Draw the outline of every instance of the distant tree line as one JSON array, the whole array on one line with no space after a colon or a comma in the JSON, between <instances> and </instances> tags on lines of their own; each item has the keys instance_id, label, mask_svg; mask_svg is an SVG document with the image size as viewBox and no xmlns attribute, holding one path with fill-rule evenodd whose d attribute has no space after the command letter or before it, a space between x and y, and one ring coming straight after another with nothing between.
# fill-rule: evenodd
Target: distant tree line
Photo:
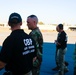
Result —
<instances>
[{"instance_id":1,"label":"distant tree line","mask_svg":"<svg viewBox=\"0 0 76 75\"><path fill-rule=\"evenodd\" d=\"M4 24L0 24L0 26L4 26Z\"/></svg>"},{"instance_id":2,"label":"distant tree line","mask_svg":"<svg viewBox=\"0 0 76 75\"><path fill-rule=\"evenodd\" d=\"M40 25L44 25L45 24L41 21L37 23Z\"/></svg>"}]
</instances>

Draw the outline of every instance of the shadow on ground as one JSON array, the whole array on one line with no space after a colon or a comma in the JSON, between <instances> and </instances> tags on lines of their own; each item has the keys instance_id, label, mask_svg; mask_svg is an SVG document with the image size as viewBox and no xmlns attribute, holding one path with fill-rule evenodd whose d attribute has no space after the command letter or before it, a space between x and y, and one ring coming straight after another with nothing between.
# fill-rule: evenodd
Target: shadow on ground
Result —
<instances>
[{"instance_id":1,"label":"shadow on ground","mask_svg":"<svg viewBox=\"0 0 76 75\"><path fill-rule=\"evenodd\" d=\"M52 67L53 68L56 66L55 61L55 44L53 43L44 43L43 48L43 61L41 67L40 75L54 75L54 74L58 72L56 71L52 71ZM74 50L74 44L68 44L67 48L68 48L65 58L65 59L69 64L68 69L69 67L69 72L64 75L73 75L73 67L74 69L73 62L73 58L72 58ZM5 70L4 69L0 71L0 75L2 75ZM0 46L0 48L1 48L1 47Z\"/></svg>"}]
</instances>

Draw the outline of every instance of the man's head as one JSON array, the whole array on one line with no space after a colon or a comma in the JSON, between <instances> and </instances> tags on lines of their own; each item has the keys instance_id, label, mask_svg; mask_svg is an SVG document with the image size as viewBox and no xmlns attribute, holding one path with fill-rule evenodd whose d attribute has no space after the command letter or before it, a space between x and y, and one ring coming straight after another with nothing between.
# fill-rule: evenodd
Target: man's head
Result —
<instances>
[{"instance_id":1,"label":"man's head","mask_svg":"<svg viewBox=\"0 0 76 75\"><path fill-rule=\"evenodd\" d=\"M31 15L27 17L27 24L28 28L32 30L36 28L37 26L38 20L37 16L33 15Z\"/></svg>"},{"instance_id":2,"label":"man's head","mask_svg":"<svg viewBox=\"0 0 76 75\"><path fill-rule=\"evenodd\" d=\"M56 28L57 32L59 32L63 31L63 24L59 24Z\"/></svg>"},{"instance_id":3,"label":"man's head","mask_svg":"<svg viewBox=\"0 0 76 75\"><path fill-rule=\"evenodd\" d=\"M18 25L22 25L22 19L20 15L21 14L15 13L11 13L13 14L10 14L8 22L8 25L12 28L17 26Z\"/></svg>"}]
</instances>

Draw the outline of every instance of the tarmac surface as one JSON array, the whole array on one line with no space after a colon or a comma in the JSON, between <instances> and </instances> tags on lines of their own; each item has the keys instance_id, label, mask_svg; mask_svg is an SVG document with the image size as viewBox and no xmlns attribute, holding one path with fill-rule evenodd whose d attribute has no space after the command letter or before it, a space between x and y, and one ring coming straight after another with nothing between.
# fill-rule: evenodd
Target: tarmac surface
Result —
<instances>
[{"instance_id":1,"label":"tarmac surface","mask_svg":"<svg viewBox=\"0 0 76 75\"><path fill-rule=\"evenodd\" d=\"M43 49L43 59L40 72L40 75L54 75L54 74L58 72L56 71L52 71L52 67L53 68L56 66L55 61L55 47L54 40L55 40L57 36L57 32L55 31L53 31L41 30L43 35L44 40ZM68 36L68 43L67 50L66 54L65 59L69 64L68 69L69 67L69 72L68 72L64 75L73 75L74 68L73 70L74 66L73 53L74 51L76 39L76 31L66 31L66 32ZM8 28L1 28L0 31L0 45L1 47L4 40L11 32ZM0 75L2 75L5 70L4 69L0 71ZM26 28L25 31L26 33L30 33L29 32L31 31L28 31Z\"/></svg>"}]
</instances>

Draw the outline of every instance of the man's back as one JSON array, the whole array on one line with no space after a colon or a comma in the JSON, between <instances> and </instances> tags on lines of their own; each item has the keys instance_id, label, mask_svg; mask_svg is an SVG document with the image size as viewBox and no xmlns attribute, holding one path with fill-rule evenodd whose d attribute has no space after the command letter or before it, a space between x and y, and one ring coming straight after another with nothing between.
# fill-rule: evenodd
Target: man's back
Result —
<instances>
[{"instance_id":1,"label":"man's back","mask_svg":"<svg viewBox=\"0 0 76 75\"><path fill-rule=\"evenodd\" d=\"M19 29L20 30L16 30L11 33L11 34L5 41L1 51L1 58L0 59L7 63L6 68L6 70L12 71L12 72L16 73L20 73L23 74L21 73L25 74L29 72L32 68L33 59L36 55L35 47L35 43L26 33L25 34L23 30ZM7 49L5 48L7 47ZM6 52L5 50L6 49Z\"/></svg>"}]
</instances>

